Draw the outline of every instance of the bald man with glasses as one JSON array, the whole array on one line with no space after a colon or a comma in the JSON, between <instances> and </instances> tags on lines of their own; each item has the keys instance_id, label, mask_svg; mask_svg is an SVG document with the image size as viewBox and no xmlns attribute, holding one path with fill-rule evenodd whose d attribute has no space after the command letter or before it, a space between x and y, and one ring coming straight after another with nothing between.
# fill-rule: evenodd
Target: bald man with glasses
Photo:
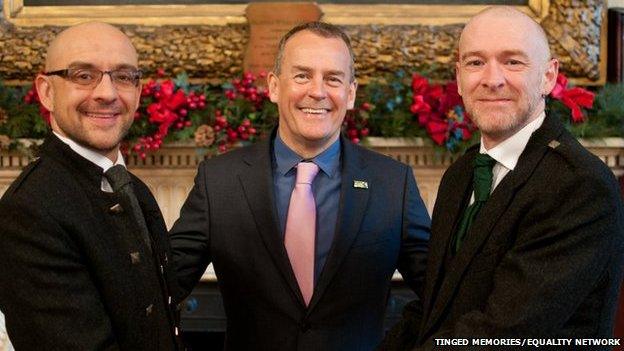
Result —
<instances>
[{"instance_id":1,"label":"bald man with glasses","mask_svg":"<svg viewBox=\"0 0 624 351\"><path fill-rule=\"evenodd\" d=\"M28 166L0 200L0 308L5 314L8 334L16 350L178 350L174 295L176 288L169 265L169 252L164 221L156 202L146 185L126 170L119 146L131 125L139 103L141 88L136 50L128 38L116 28L102 23L86 23L66 29L53 40L48 49L45 72L36 76L35 85L42 103L50 112L52 131L40 149L40 157Z\"/></svg>"}]
</instances>

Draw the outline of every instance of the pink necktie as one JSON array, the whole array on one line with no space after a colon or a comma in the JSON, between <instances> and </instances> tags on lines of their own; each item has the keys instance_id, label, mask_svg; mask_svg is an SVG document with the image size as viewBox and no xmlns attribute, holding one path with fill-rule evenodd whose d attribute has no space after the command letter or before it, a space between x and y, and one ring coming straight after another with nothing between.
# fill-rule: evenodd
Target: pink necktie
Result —
<instances>
[{"instance_id":1,"label":"pink necktie","mask_svg":"<svg viewBox=\"0 0 624 351\"><path fill-rule=\"evenodd\" d=\"M319 169L317 165L311 162L302 162L297 165L296 172L296 183L291 195L286 224L285 237L285 246L296 278L306 304L308 305L312 296L314 285L314 263L316 224L316 209L314 197L312 191L311 184Z\"/></svg>"}]
</instances>

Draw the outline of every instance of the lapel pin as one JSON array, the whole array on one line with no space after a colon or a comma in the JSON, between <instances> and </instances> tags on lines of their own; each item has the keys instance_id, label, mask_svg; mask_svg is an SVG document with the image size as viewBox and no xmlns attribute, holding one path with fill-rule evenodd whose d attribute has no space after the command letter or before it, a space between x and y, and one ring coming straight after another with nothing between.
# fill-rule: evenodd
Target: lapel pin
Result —
<instances>
[{"instance_id":1,"label":"lapel pin","mask_svg":"<svg viewBox=\"0 0 624 351\"><path fill-rule=\"evenodd\" d=\"M353 187L355 188L368 189L368 184L366 181L358 180L354 180L353 183Z\"/></svg>"},{"instance_id":2,"label":"lapel pin","mask_svg":"<svg viewBox=\"0 0 624 351\"><path fill-rule=\"evenodd\" d=\"M120 204L116 204L108 209L112 213L117 214L123 212L123 209L121 205Z\"/></svg>"},{"instance_id":3,"label":"lapel pin","mask_svg":"<svg viewBox=\"0 0 624 351\"><path fill-rule=\"evenodd\" d=\"M557 148L560 144L561 143L556 140L551 140L548 145L549 147L553 149Z\"/></svg>"}]
</instances>

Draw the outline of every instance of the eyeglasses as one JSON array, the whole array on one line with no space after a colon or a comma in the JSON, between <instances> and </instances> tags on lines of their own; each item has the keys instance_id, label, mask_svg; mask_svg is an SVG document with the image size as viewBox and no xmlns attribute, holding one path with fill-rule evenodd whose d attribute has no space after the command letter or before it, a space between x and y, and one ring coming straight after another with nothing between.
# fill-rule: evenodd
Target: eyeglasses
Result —
<instances>
[{"instance_id":1,"label":"eyeglasses","mask_svg":"<svg viewBox=\"0 0 624 351\"><path fill-rule=\"evenodd\" d=\"M48 76L55 75L60 76L88 89L93 89L100 83L105 73L109 75L115 88L122 90L127 90L134 89L138 86L142 73L140 70L130 69L122 69L107 71L103 71L92 68L71 68L60 70L42 73Z\"/></svg>"}]
</instances>

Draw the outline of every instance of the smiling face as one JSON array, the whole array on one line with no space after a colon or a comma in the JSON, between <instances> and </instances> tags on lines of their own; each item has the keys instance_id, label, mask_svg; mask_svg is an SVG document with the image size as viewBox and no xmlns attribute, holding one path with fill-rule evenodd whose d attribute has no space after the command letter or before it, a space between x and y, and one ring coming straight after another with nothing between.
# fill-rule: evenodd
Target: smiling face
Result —
<instances>
[{"instance_id":1,"label":"smiling face","mask_svg":"<svg viewBox=\"0 0 624 351\"><path fill-rule=\"evenodd\" d=\"M82 86L60 76L38 75L35 82L38 93L43 104L51 112L51 126L54 131L112 159L116 159L119 144L132 124L134 113L138 107L140 96L140 85L129 89L118 89L113 85L110 75L104 74L100 83L93 88ZM58 36L49 47L46 65L46 72L71 68L93 68L103 71L108 71L123 68L137 69L137 54L129 39L121 32L112 26L100 23L88 23L67 29Z\"/></svg>"},{"instance_id":2,"label":"smiling face","mask_svg":"<svg viewBox=\"0 0 624 351\"><path fill-rule=\"evenodd\" d=\"M481 131L486 148L491 148L514 134L539 116L545 107L544 96L548 95L555 85L558 69L558 62L551 58L545 36L536 23L519 11L502 8L482 13L469 22L462 33L459 45L459 61L456 65L456 70L459 91L467 111Z\"/></svg>"},{"instance_id":3,"label":"smiling face","mask_svg":"<svg viewBox=\"0 0 624 351\"><path fill-rule=\"evenodd\" d=\"M305 29L293 35L285 44L279 75L271 73L268 78L271 102L277 103L279 112L279 123L278 132L284 143L303 157L314 157L338 139L347 110L353 108L357 84L351 76L351 58L348 48L342 39L333 37L325 38Z\"/></svg>"}]
</instances>

